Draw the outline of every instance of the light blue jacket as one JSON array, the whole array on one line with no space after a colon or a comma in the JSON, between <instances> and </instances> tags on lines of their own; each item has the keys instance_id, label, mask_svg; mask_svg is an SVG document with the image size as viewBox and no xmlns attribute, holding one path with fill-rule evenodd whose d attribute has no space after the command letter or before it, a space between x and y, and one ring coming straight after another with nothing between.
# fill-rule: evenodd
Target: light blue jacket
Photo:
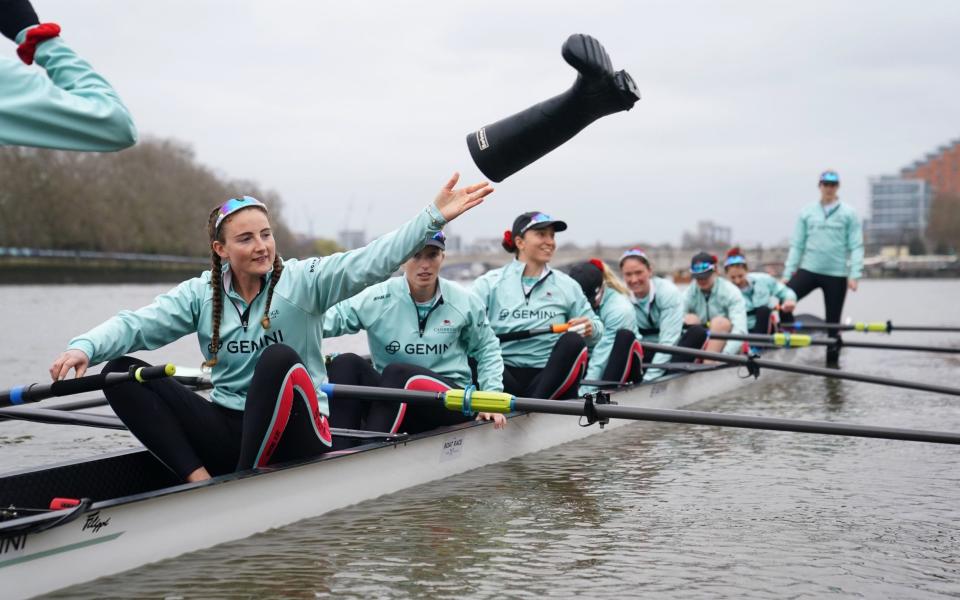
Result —
<instances>
[{"instance_id":1,"label":"light blue jacket","mask_svg":"<svg viewBox=\"0 0 960 600\"><path fill-rule=\"evenodd\" d=\"M747 312L747 323L748 329L752 329L756 323L756 309L762 307L768 307L772 308L785 301L796 301L797 297L794 291L778 280L766 273L760 272L751 272L747 274L748 287L739 289L744 299Z\"/></svg>"},{"instance_id":2,"label":"light blue jacket","mask_svg":"<svg viewBox=\"0 0 960 600\"><path fill-rule=\"evenodd\" d=\"M840 201L828 214L819 201L810 204L802 209L796 224L783 276L787 280L800 268L817 274L858 279L862 276L864 248L861 221L852 207Z\"/></svg>"},{"instance_id":3,"label":"light blue jacket","mask_svg":"<svg viewBox=\"0 0 960 600\"><path fill-rule=\"evenodd\" d=\"M220 332L221 345L217 364L212 368L213 400L228 408L242 410L255 366L263 349L272 343L285 343L297 351L313 379L324 415L329 414L326 397L319 388L327 379L321 343L324 314L329 307L388 277L404 262L422 247L424 239L440 230L446 221L432 203L416 217L397 230L379 238L363 248L322 258L284 260L284 269L274 291L270 312L270 329L264 330L260 322L265 306L268 277L260 294L251 302L248 325L243 327L240 314L249 307L231 288L225 293ZM90 331L71 340L67 348L82 350L94 365L135 351L156 349L191 333L196 333L204 359L209 359L212 329L212 294L210 272L206 271L201 276L184 282L169 292L157 297L153 304L134 311L123 311Z\"/></svg>"},{"instance_id":4,"label":"light blue jacket","mask_svg":"<svg viewBox=\"0 0 960 600\"><path fill-rule=\"evenodd\" d=\"M586 379L595 380L601 379L610 357L618 330L625 329L637 334L637 324L635 312L631 303L626 297L610 287L606 287L600 304L598 313L604 329L601 338L591 350ZM595 390L594 386L581 386L581 393L587 393Z\"/></svg>"},{"instance_id":5,"label":"light blue jacket","mask_svg":"<svg viewBox=\"0 0 960 600\"><path fill-rule=\"evenodd\" d=\"M746 305L740 290L727 280L715 275L714 284L709 295L705 295L694 281L689 285L684 294L685 312L695 314L704 325L709 322L712 317L723 316L730 320L732 327L731 334L747 334ZM724 347L723 352L729 354L736 354L740 352L743 342L735 340L729 340Z\"/></svg>"},{"instance_id":6,"label":"light blue jacket","mask_svg":"<svg viewBox=\"0 0 960 600\"><path fill-rule=\"evenodd\" d=\"M685 312L682 294L673 282L660 277L651 277L651 292L645 299L632 298L640 339L648 342L669 345L676 345L681 337ZM668 362L671 358L669 354L656 353L651 361L653 365ZM645 382L661 376L665 373L659 369L648 369L644 376Z\"/></svg>"},{"instance_id":7,"label":"light blue jacket","mask_svg":"<svg viewBox=\"0 0 960 600\"><path fill-rule=\"evenodd\" d=\"M493 331L498 334L535 329L565 323L576 317L589 317L593 324L593 336L585 341L591 347L602 337L604 329L602 323L590 306L579 284L565 273L550 269L547 273L531 290L529 296L525 294L522 282L522 275L525 265L516 259L503 267L489 271L475 281L471 290L484 302ZM501 351L505 365L518 367L541 368L545 366L557 339L555 335L548 334L501 343Z\"/></svg>"},{"instance_id":8,"label":"light blue jacket","mask_svg":"<svg viewBox=\"0 0 960 600\"><path fill-rule=\"evenodd\" d=\"M378 371L395 362L417 365L431 370L454 381L461 389L473 383L468 357L472 357L478 362L478 382L481 389L487 391L503 391L503 366L499 343L490 325L482 302L466 289L449 280L439 279L440 296L430 313L421 321L406 278L401 276L370 287L359 294L330 308L324 317L323 337L334 337L365 330L374 366Z\"/></svg>"},{"instance_id":9,"label":"light blue jacket","mask_svg":"<svg viewBox=\"0 0 960 600\"><path fill-rule=\"evenodd\" d=\"M29 67L17 59L0 57L0 145L16 145L103 152L121 150L137 142L137 132L129 112L108 82L58 37L39 43L33 60L47 72ZM29 27L18 34L17 42L22 43Z\"/></svg>"}]
</instances>

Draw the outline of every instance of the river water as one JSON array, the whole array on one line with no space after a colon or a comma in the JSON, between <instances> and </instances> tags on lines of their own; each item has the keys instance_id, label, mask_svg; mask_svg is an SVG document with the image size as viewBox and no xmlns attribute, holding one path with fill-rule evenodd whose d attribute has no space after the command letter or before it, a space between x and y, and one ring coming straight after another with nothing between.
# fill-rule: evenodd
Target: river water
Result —
<instances>
[{"instance_id":1,"label":"river water","mask_svg":"<svg viewBox=\"0 0 960 600\"><path fill-rule=\"evenodd\" d=\"M960 450L952 446L659 424L635 424L580 442L531 455L345 509L312 520L64 590L56 598L258 598L554 597L949 598L960 598ZM960 431L960 400L947 396L791 375L699 403L695 408L748 414ZM42 379L47 366L70 337L122 308L144 304L164 286L0 287L0 312L6 337L0 362L0 387ZM863 281L860 292L849 297L846 314L855 319L921 324L955 323L960 280ZM130 445L127 434L69 427L0 422L0 471ZM846 349L841 364L847 370L957 386L960 361L956 356ZM194 341L185 339L146 358L190 365L200 361ZM959 335L898 333L891 338L871 335L865 339L960 346ZM362 338L330 343L329 350L362 349ZM823 312L818 292L799 306L802 312Z\"/></svg>"}]
</instances>

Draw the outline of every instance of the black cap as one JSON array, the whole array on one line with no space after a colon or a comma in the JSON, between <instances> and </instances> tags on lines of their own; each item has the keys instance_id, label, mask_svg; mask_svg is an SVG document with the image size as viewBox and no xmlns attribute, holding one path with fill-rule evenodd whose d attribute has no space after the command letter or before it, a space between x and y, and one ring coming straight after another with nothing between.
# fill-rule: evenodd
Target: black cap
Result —
<instances>
[{"instance_id":1,"label":"black cap","mask_svg":"<svg viewBox=\"0 0 960 600\"><path fill-rule=\"evenodd\" d=\"M693 277L697 279L704 279L709 277L716 269L716 265L717 261L716 257L705 252L701 251L694 255L691 261L691 265L690 270Z\"/></svg>"},{"instance_id":2,"label":"black cap","mask_svg":"<svg viewBox=\"0 0 960 600\"><path fill-rule=\"evenodd\" d=\"M515 219L512 229L513 238L521 237L525 231L529 229L542 229L548 227L553 226L555 231L559 232L567 229L567 224L563 221L554 219L549 215L540 211L530 211L522 214Z\"/></svg>"},{"instance_id":3,"label":"black cap","mask_svg":"<svg viewBox=\"0 0 960 600\"><path fill-rule=\"evenodd\" d=\"M593 308L598 309L598 297L600 290L603 285L603 272L593 262L589 262L577 263L571 267L568 274L572 278L579 284L584 294Z\"/></svg>"}]
</instances>

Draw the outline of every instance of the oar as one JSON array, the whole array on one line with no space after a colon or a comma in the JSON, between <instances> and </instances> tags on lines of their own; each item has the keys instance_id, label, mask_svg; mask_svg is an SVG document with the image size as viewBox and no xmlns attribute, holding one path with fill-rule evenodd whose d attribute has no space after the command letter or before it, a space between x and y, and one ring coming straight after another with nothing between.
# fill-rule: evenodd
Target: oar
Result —
<instances>
[{"instance_id":1,"label":"oar","mask_svg":"<svg viewBox=\"0 0 960 600\"><path fill-rule=\"evenodd\" d=\"M725 354L688 348L650 343L641 341L644 350L690 356L703 359L745 366L751 374L758 376L760 368L767 368L771 369L830 378L848 380L881 385L960 396L960 388L950 387L862 374L848 372L825 368L791 364L749 356Z\"/></svg>"},{"instance_id":2,"label":"oar","mask_svg":"<svg viewBox=\"0 0 960 600\"><path fill-rule=\"evenodd\" d=\"M632 407L593 402L589 397L583 401L547 400L515 397L507 393L460 390L452 390L445 392L426 392L397 389L331 384L323 384L322 388L329 397L394 401L434 405L441 404L448 409L471 414L475 411L506 413L517 411L534 412L586 417L591 422L611 418L783 431L950 444L960 444L960 434L955 433L792 419L787 419L692 411Z\"/></svg>"},{"instance_id":3,"label":"oar","mask_svg":"<svg viewBox=\"0 0 960 600\"><path fill-rule=\"evenodd\" d=\"M6 390L0 391L0 407L40 401L48 398L64 396L91 391L101 390L107 387L132 381L142 382L174 375L176 371L175 366L171 364L134 368L125 373L103 373L58 381L48 384L35 383Z\"/></svg>"},{"instance_id":4,"label":"oar","mask_svg":"<svg viewBox=\"0 0 960 600\"><path fill-rule=\"evenodd\" d=\"M30 406L19 406L0 408L0 420L18 420L48 424L61 424L120 430L128 429L119 418L112 414L102 415L96 414L71 412L78 409L106 405L106 400L101 398L60 405L56 408L41 408ZM379 439L391 441L406 438L407 433L394 433L338 428L330 428L333 436L357 439Z\"/></svg>"},{"instance_id":5,"label":"oar","mask_svg":"<svg viewBox=\"0 0 960 600\"><path fill-rule=\"evenodd\" d=\"M809 323L798 320L791 322L781 322L780 327L784 329L803 330L829 330L890 333L895 330L900 331L933 332L960 332L960 327L946 326L894 325L891 321L881 322L858 322L849 324L817 322Z\"/></svg>"},{"instance_id":6,"label":"oar","mask_svg":"<svg viewBox=\"0 0 960 600\"><path fill-rule=\"evenodd\" d=\"M501 342L518 340L545 334L556 334L563 333L571 329L569 324L564 323L562 324L555 324L548 327L530 329L530 330L511 332L496 334Z\"/></svg>"},{"instance_id":7,"label":"oar","mask_svg":"<svg viewBox=\"0 0 960 600\"><path fill-rule=\"evenodd\" d=\"M739 340L756 343L768 344L779 347L794 348L812 346L830 346L902 351L911 351L955 354L960 352L960 348L866 342L850 341L837 338L817 338L804 334L784 332L771 335L755 334L734 334L709 332L708 337L721 340Z\"/></svg>"}]
</instances>

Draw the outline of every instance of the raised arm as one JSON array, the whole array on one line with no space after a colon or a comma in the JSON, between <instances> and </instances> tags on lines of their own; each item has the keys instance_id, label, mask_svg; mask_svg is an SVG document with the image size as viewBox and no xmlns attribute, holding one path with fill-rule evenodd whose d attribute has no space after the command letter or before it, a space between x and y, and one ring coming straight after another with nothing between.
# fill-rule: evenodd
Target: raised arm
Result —
<instances>
[{"instance_id":1,"label":"raised arm","mask_svg":"<svg viewBox=\"0 0 960 600\"><path fill-rule=\"evenodd\" d=\"M14 59L0 59L0 145L17 145L100 152L121 150L137 143L137 132L129 112L108 82L58 37L59 27L53 24L36 25L35 20L13 37L20 46L19 52L25 60L34 61L47 72L40 72ZM0 12L10 10L10 4L22 9L30 4L24 0L0 3Z\"/></svg>"},{"instance_id":2,"label":"raised arm","mask_svg":"<svg viewBox=\"0 0 960 600\"><path fill-rule=\"evenodd\" d=\"M386 280L408 259L421 248L426 237L435 234L448 222L481 203L494 189L485 182L458 189L454 188L460 176L455 173L438 194L435 200L415 217L398 229L379 238L362 248L332 255L325 258L316 258L299 262L297 267L305 281L305 285L297 285L291 292L291 299L300 306L315 312L323 312L340 301L355 295L368 286Z\"/></svg>"}]
</instances>

